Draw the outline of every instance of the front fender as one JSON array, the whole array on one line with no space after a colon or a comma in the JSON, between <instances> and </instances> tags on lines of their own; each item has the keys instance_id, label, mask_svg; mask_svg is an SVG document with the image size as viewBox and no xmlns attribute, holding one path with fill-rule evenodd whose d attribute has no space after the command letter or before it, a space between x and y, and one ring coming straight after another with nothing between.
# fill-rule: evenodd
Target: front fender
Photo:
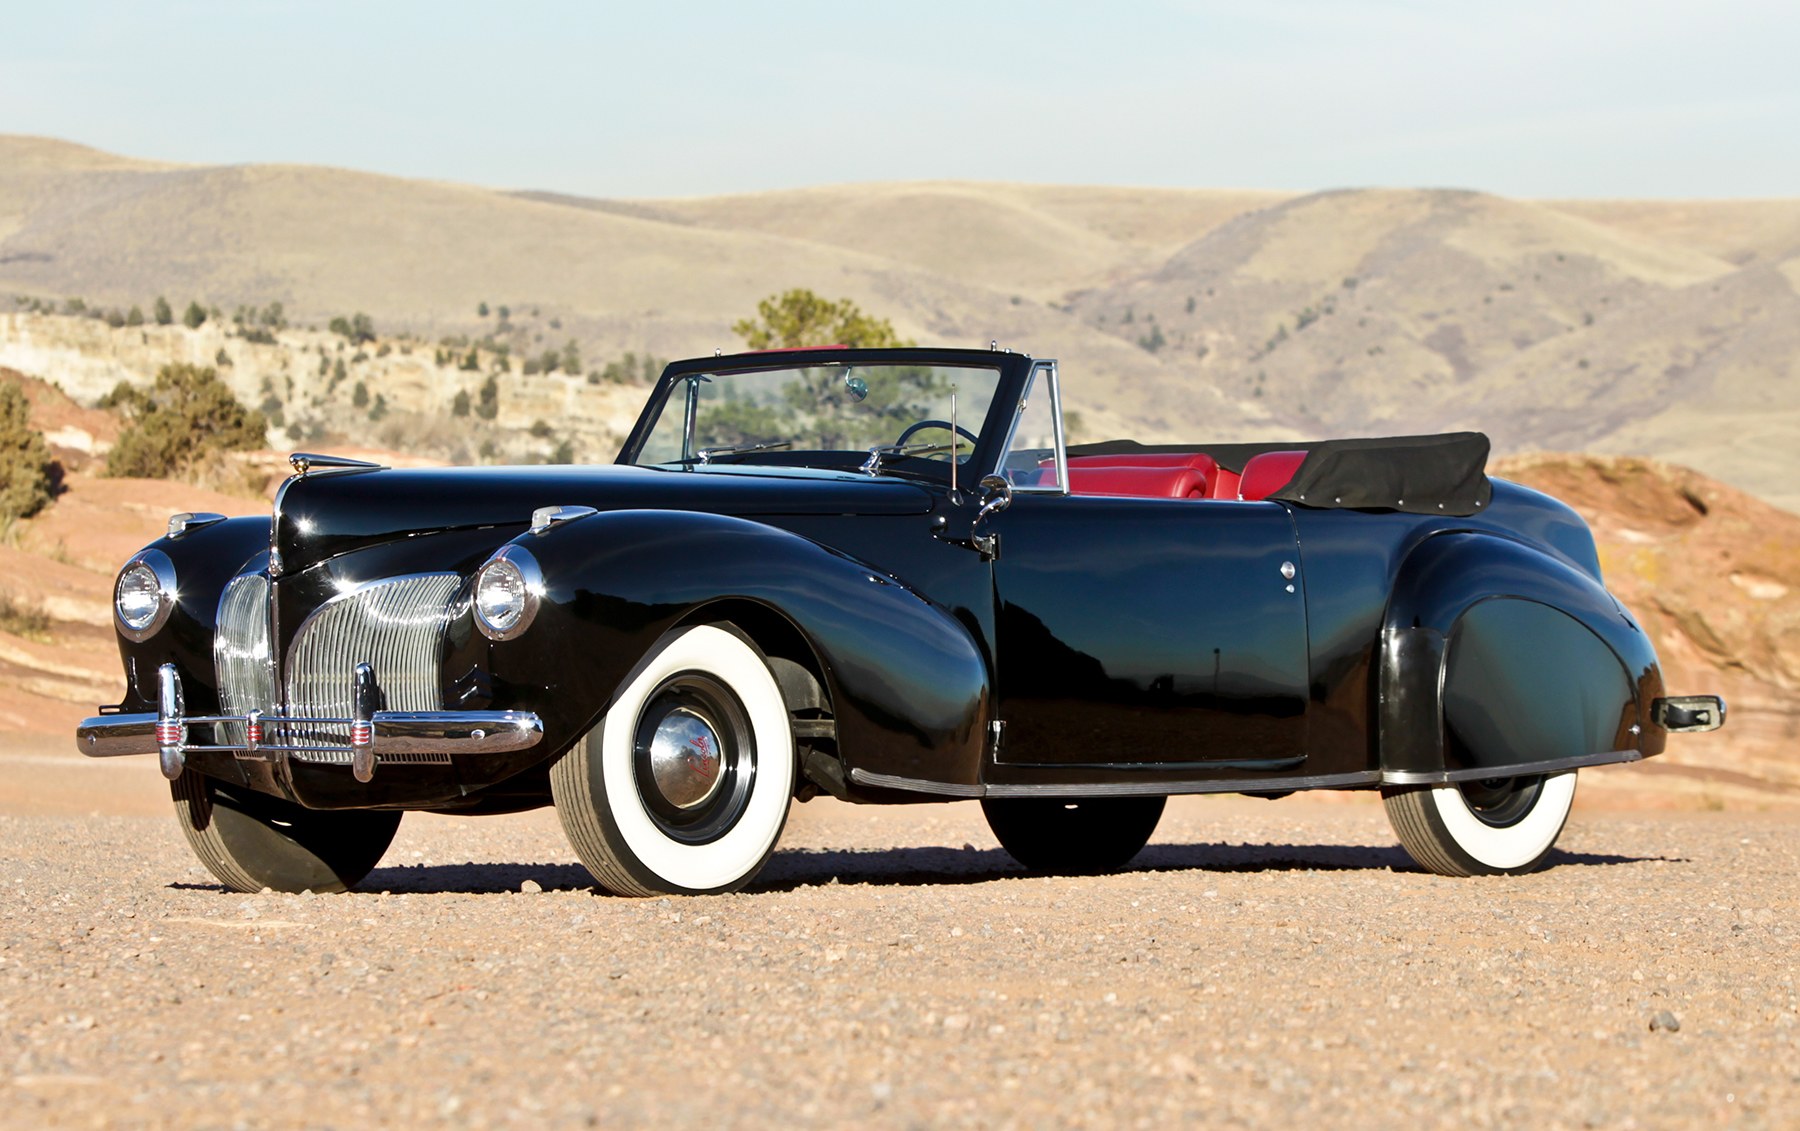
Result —
<instances>
[{"instance_id":1,"label":"front fender","mask_svg":"<svg viewBox=\"0 0 1800 1131\"><path fill-rule=\"evenodd\" d=\"M979 781L986 723L991 710L990 676L982 652L969 630L946 611L875 568L785 530L749 520L700 512L641 510L600 513L516 539L541 565L545 590L536 620L516 639L492 644L490 663L496 696L544 718L547 747L564 751L602 717L634 667L662 635L682 623L707 619L708 607L752 604L783 618L811 648L835 716L837 743L845 768L970 785Z\"/></svg>"},{"instance_id":2,"label":"front fender","mask_svg":"<svg viewBox=\"0 0 1800 1131\"><path fill-rule=\"evenodd\" d=\"M1633 759L1662 752L1664 732L1649 719L1650 703L1663 692L1659 664L1647 635L1594 577L1531 545L1488 534L1456 533L1429 538L1409 555L1398 576L1384 622L1377 710L1379 758L1385 781L1410 784L1479 776L1480 771L1546 763L1570 766Z\"/></svg>"},{"instance_id":3,"label":"front fender","mask_svg":"<svg viewBox=\"0 0 1800 1131\"><path fill-rule=\"evenodd\" d=\"M119 645L128 685L122 705L128 711L154 710L156 699L155 672L162 663L175 663L195 713L217 709L217 684L213 649L219 601L227 583L252 559L269 551L270 520L265 516L234 518L190 529L176 538L161 537L145 547L167 554L176 576L176 600L166 625L147 641L134 642L120 635Z\"/></svg>"}]
</instances>

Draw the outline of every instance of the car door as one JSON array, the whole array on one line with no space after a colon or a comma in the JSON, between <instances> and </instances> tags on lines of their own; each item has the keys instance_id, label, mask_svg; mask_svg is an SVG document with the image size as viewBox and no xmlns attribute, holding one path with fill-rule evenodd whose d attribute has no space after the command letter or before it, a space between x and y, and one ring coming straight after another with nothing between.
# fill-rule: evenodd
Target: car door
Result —
<instances>
[{"instance_id":1,"label":"car door","mask_svg":"<svg viewBox=\"0 0 1800 1131\"><path fill-rule=\"evenodd\" d=\"M1298 768L1306 752L1307 629L1296 536L1289 512L1278 503L1191 499L1145 499L1021 493L991 524L1003 550L994 563L999 714L1006 726L998 760L1009 764L1178 766L1196 764L1280 772Z\"/></svg>"}]
</instances>

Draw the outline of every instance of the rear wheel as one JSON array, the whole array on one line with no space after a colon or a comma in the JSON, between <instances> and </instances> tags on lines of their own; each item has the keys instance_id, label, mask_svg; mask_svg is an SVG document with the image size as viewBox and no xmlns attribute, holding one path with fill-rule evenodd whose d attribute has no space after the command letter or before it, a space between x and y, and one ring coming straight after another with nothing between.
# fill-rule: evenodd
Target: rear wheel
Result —
<instances>
[{"instance_id":1,"label":"rear wheel","mask_svg":"<svg viewBox=\"0 0 1800 1131\"><path fill-rule=\"evenodd\" d=\"M287 801L228 784L187 769L171 786L176 812L182 832L198 858L218 880L234 891L254 893L267 888L281 892L341 893L360 881L374 868L391 843L403 815L398 811L356 810L311 810Z\"/></svg>"},{"instance_id":2,"label":"rear wheel","mask_svg":"<svg viewBox=\"0 0 1800 1131\"><path fill-rule=\"evenodd\" d=\"M555 808L577 856L605 889L620 895L695 894L737 890L752 879L773 851L785 822L795 782L794 742L786 705L771 670L754 647L725 627L706 625L682 630L642 663L600 723L550 770Z\"/></svg>"},{"instance_id":3,"label":"rear wheel","mask_svg":"<svg viewBox=\"0 0 1800 1131\"><path fill-rule=\"evenodd\" d=\"M1438 874L1454 876L1522 874L1540 867L1551 851L1570 814L1578 774L1572 771L1553 775L1488 779L1420 788L1383 790L1383 800L1391 823L1403 847L1421 867Z\"/></svg>"},{"instance_id":4,"label":"rear wheel","mask_svg":"<svg viewBox=\"0 0 1800 1131\"><path fill-rule=\"evenodd\" d=\"M991 830L1011 857L1032 871L1055 873L1100 873L1122 868L1146 845L1163 812L1166 798L1158 796L1073 799L1049 798L1011 798L983 799L982 806Z\"/></svg>"}]
</instances>

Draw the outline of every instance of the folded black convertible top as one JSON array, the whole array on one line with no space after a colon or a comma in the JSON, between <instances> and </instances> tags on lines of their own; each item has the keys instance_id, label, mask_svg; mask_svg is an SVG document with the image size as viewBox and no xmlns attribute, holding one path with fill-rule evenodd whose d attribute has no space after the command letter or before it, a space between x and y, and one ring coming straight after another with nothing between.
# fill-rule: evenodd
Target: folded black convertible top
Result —
<instances>
[{"instance_id":1,"label":"folded black convertible top","mask_svg":"<svg viewBox=\"0 0 1800 1131\"><path fill-rule=\"evenodd\" d=\"M1181 453L1205 452L1224 468L1240 473L1253 456L1271 451L1304 451L1308 455L1289 483L1267 497L1308 507L1387 510L1423 514L1470 515L1488 506L1493 491L1485 469L1491 441L1480 431L1436 435L1226 444L1143 445L1129 439L1070 446L1069 456Z\"/></svg>"}]
</instances>

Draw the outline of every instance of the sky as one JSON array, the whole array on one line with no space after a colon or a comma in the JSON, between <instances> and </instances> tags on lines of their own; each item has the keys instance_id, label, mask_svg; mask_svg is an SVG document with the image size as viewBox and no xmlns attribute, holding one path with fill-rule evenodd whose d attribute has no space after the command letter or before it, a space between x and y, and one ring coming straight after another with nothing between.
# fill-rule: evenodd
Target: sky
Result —
<instances>
[{"instance_id":1,"label":"sky","mask_svg":"<svg viewBox=\"0 0 1800 1131\"><path fill-rule=\"evenodd\" d=\"M54 136L130 156L197 164L302 163L491 186L612 197L701 196L834 183L935 179L1302 190L1374 185L1470 188L1523 197L1800 197L1800 4L1759 0L1466 2L1263 0L809 2L472 4L456 2L0 3L0 133Z\"/></svg>"}]
</instances>

